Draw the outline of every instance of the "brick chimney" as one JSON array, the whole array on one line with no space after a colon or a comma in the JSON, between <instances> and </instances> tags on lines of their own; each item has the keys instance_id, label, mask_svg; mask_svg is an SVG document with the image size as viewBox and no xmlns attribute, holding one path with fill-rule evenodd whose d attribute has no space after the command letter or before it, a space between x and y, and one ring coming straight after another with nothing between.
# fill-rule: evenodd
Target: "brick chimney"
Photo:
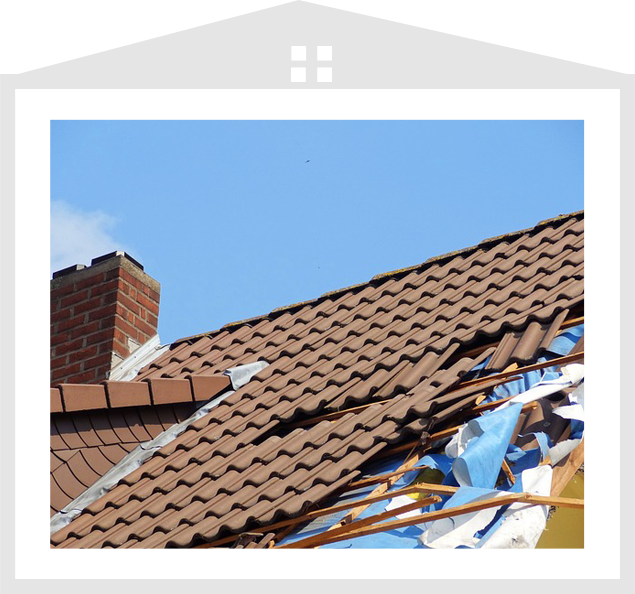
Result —
<instances>
[{"instance_id":1,"label":"brick chimney","mask_svg":"<svg viewBox=\"0 0 635 594\"><path fill-rule=\"evenodd\" d=\"M160 292L160 284L143 271L143 266L127 254L118 251L93 259L90 266L76 265L54 273L51 283L51 385L63 383L98 383L108 378L111 370L157 333Z\"/></svg>"}]
</instances>

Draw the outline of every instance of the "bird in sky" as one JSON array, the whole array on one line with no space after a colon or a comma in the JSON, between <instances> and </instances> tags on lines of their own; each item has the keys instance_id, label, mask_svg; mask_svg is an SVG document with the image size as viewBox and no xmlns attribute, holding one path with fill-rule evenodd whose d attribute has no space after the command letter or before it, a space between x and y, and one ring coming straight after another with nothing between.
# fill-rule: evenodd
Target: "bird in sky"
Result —
<instances>
[{"instance_id":1,"label":"bird in sky","mask_svg":"<svg viewBox=\"0 0 635 594\"><path fill-rule=\"evenodd\" d=\"M310 161L311 160L306 160L305 163L309 163Z\"/></svg>"}]
</instances>

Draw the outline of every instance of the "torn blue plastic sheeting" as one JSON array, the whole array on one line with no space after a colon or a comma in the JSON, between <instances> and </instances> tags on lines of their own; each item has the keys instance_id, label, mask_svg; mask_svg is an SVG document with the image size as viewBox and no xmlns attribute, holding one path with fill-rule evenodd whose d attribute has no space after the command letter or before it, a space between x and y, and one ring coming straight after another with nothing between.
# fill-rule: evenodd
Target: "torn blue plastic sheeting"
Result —
<instances>
[{"instance_id":1,"label":"torn blue plastic sheeting","mask_svg":"<svg viewBox=\"0 0 635 594\"><path fill-rule=\"evenodd\" d=\"M584 383L581 383L569 396L569 400L570 404L558 407L554 412L557 415L570 421L571 425L571 432L570 439L574 440L578 440L582 438L584 434L584 421L585 417L584 400Z\"/></svg>"},{"instance_id":2,"label":"torn blue plastic sheeting","mask_svg":"<svg viewBox=\"0 0 635 594\"><path fill-rule=\"evenodd\" d=\"M571 439L581 439L584 433L584 422L579 420L571 420Z\"/></svg>"},{"instance_id":3,"label":"torn blue plastic sheeting","mask_svg":"<svg viewBox=\"0 0 635 594\"><path fill-rule=\"evenodd\" d=\"M418 540L428 525L420 524L320 546L325 549L419 549L426 548ZM461 488L456 492L462 495L443 496L441 502L428 507L424 511L433 511L447 507L449 501L453 498L453 505L459 505L463 497L467 500L488 493L497 493L503 490L510 492L522 492L522 470L536 466L540 461L540 449L525 451L511 445L507 450L508 458L513 458L516 481L514 485L504 484L498 489L481 489L470 487ZM429 454L420 459L410 472L405 474L391 487L390 492L412 484L423 467L439 470L447 475L442 484L456 484L451 469L454 459L442 454ZM293 534L282 540L282 544L293 542L324 532L344 517L349 510L326 516L305 525ZM358 501L371 493L377 485L371 485L364 488L346 493L325 503L325 507L349 501ZM382 474L396 470L404 461L400 458L373 465L372 471L364 474ZM503 521L504 508L496 511L490 522L474 535L478 538L495 530ZM359 515L358 520L385 511L392 500L385 500L371 505Z\"/></svg>"},{"instance_id":4,"label":"torn blue plastic sheeting","mask_svg":"<svg viewBox=\"0 0 635 594\"><path fill-rule=\"evenodd\" d=\"M549 448L553 446L551 439L546 433L542 432L529 432L531 433L524 434L518 437L524 437L533 436L537 441L539 446L538 451L540 452L541 460L539 461L545 460L548 456Z\"/></svg>"},{"instance_id":5,"label":"torn blue plastic sheeting","mask_svg":"<svg viewBox=\"0 0 635 594\"><path fill-rule=\"evenodd\" d=\"M412 470L399 478L393 485L391 490L395 490L404 488L412 484L425 466L433 470L438 470L443 473L444 478L441 484L452 486L459 486L452 474L452 463L454 460L443 454L431 454L423 457L416 463ZM441 495L440 496L442 500L428 507L428 511L434 511L442 508L445 502L450 497Z\"/></svg>"},{"instance_id":6,"label":"torn blue plastic sheeting","mask_svg":"<svg viewBox=\"0 0 635 594\"><path fill-rule=\"evenodd\" d=\"M479 499L487 499L492 497L501 492L495 489L466 486L462 486L448 500L444 506L444 509L449 509L463 505Z\"/></svg>"},{"instance_id":7,"label":"torn blue plastic sheeting","mask_svg":"<svg viewBox=\"0 0 635 594\"><path fill-rule=\"evenodd\" d=\"M350 510L344 510L339 512L317 518L307 523L300 526L290 534L283 538L279 544L283 545L288 544L323 533L342 519ZM374 489L377 485L371 485L354 491L347 492L335 498L330 498L325 501L322 507L326 508L332 506L349 502L353 502L367 497Z\"/></svg>"},{"instance_id":8,"label":"torn blue plastic sheeting","mask_svg":"<svg viewBox=\"0 0 635 594\"><path fill-rule=\"evenodd\" d=\"M511 443L507 449L506 460L514 477L514 483L512 483L506 475L502 483L498 484L497 489L515 493L521 492L525 489L522 480L522 473L527 470L533 469L539 466L541 462L549 456L550 448L550 441L547 435L543 433L534 433L541 447L525 450Z\"/></svg>"},{"instance_id":9,"label":"torn blue plastic sheeting","mask_svg":"<svg viewBox=\"0 0 635 594\"><path fill-rule=\"evenodd\" d=\"M469 421L463 430L463 436L474 436L467 443L464 450L452 464L452 471L459 485L489 489L494 488L509 444L521 410L522 404L515 404L505 409L486 414L481 417Z\"/></svg>"},{"instance_id":10,"label":"torn blue plastic sheeting","mask_svg":"<svg viewBox=\"0 0 635 594\"><path fill-rule=\"evenodd\" d=\"M479 531L485 531L491 526L500 510L495 507L477 512L473 512L469 514L462 514L419 525L422 530L420 542L423 548L473 548L477 544L480 537ZM443 509L450 509L474 502L504 496L506 493L493 489L486 489L471 487L462 487L444 504Z\"/></svg>"},{"instance_id":11,"label":"torn blue plastic sheeting","mask_svg":"<svg viewBox=\"0 0 635 594\"><path fill-rule=\"evenodd\" d=\"M321 546L321 548L336 549L375 549L380 548L413 549L427 548L420 543L419 539L427 525L423 524L393 530ZM429 454L420 459L410 472L405 474L392 486L391 491L411 485L423 466L442 471L446 476L442 484L458 485L452 472L452 464L455 460L443 454ZM484 489L469 487L459 489L460 496L442 497L442 501L426 508L426 511L432 511L448 507L450 499L454 501L453 505L460 505L461 498L466 498L466 502L476 497L499 492L494 489ZM540 449L527 452L520 451L516 458L525 462L518 469L519 474L515 485L505 490L518 493L522 488L521 471L531 464L536 465L540 462ZM502 416L509 417L509 422L504 424L511 426L500 446L502 450L500 461L496 467L495 482L502 464L502 457L506 452L506 445L511 437L518 415L513 420L514 408L510 407ZM363 511L358 518L362 519L385 511L390 500L374 503ZM492 429L499 426L500 420L496 422L496 413L489 413L485 425ZM492 511L494 521L502 517L503 510ZM301 537L310 536L306 531ZM364 497L361 493L356 497ZM484 421L485 417L478 419ZM489 524L486 529L491 529Z\"/></svg>"},{"instance_id":12,"label":"torn blue plastic sheeting","mask_svg":"<svg viewBox=\"0 0 635 594\"><path fill-rule=\"evenodd\" d=\"M291 534L281 540L279 544L287 544L322 533L342 519L350 510L345 510L337 513L321 517L301 526ZM396 471L404 462L404 455L393 457L370 464L365 469L364 476L374 476ZM346 492L336 497L330 498L324 502L323 507L328 507L348 502L361 500L369 495L378 486L374 484L362 488ZM355 548L386 548L383 539L377 534L363 539L361 543L355 543ZM361 519L384 511L390 500L384 500L371 505L358 516ZM422 469L407 473L410 477L409 484ZM395 490L400 487L395 484L389 490ZM340 547L333 545L337 548L352 548L344 546ZM376 544L369 545L369 539ZM413 548L400 546L394 548ZM400 534L400 540L404 540ZM418 544L414 538L414 544Z\"/></svg>"},{"instance_id":13,"label":"torn blue plastic sheeting","mask_svg":"<svg viewBox=\"0 0 635 594\"><path fill-rule=\"evenodd\" d=\"M549 457L552 465L556 464L577 447L583 438L585 425L584 420L585 415L584 406L584 384L581 384L573 393L569 395L570 405L560 407L554 410L554 413L565 419L568 419L570 423L570 435L568 439L554 445L550 443Z\"/></svg>"},{"instance_id":14,"label":"torn blue plastic sheeting","mask_svg":"<svg viewBox=\"0 0 635 594\"><path fill-rule=\"evenodd\" d=\"M423 548L418 539L423 530L417 525L403 528L384 532L321 546L320 548L337 549L374 549L385 548L404 549ZM428 467L451 475L451 465L453 460L442 454L433 454L422 457L415 465L412 470L404 474L390 487L389 492L398 490L412 484L424 467ZM319 518L315 521L305 525L295 532L282 540L280 544L288 544L324 532L344 517L349 512L347 510L327 517ZM404 462L404 457L395 457L369 466L365 470L365 475L377 475L396 471ZM325 507L362 499L367 496L375 489L377 485L371 485L364 488L348 492L324 503ZM363 519L376 514L382 513L393 500L389 499L372 504L358 515L358 519ZM426 512L442 508L450 496L442 496L442 501L426 508Z\"/></svg>"},{"instance_id":15,"label":"torn blue plastic sheeting","mask_svg":"<svg viewBox=\"0 0 635 594\"><path fill-rule=\"evenodd\" d=\"M492 355L489 355L486 359L481 362L473 367L469 372L469 374L471 374L477 371L480 371L484 369L488 364L492 358Z\"/></svg>"},{"instance_id":16,"label":"torn blue plastic sheeting","mask_svg":"<svg viewBox=\"0 0 635 594\"><path fill-rule=\"evenodd\" d=\"M521 374L519 379L503 384L496 386L491 394L484 399L484 402L490 402L517 395L526 391L541 381L555 379L560 375L556 372L556 367L550 367L539 370L536 370ZM542 357L537 360L537 363L543 363L556 357L550 355L547 357Z\"/></svg>"},{"instance_id":17,"label":"torn blue plastic sheeting","mask_svg":"<svg viewBox=\"0 0 635 594\"><path fill-rule=\"evenodd\" d=\"M544 505L528 506L522 503L514 503L499 510L490 525L479 531L477 535L480 539L475 548L534 548L545 528L549 507ZM523 484L522 491L545 496L550 496L553 472L550 465L543 465L523 471L519 481Z\"/></svg>"},{"instance_id":18,"label":"torn blue plastic sheeting","mask_svg":"<svg viewBox=\"0 0 635 594\"><path fill-rule=\"evenodd\" d=\"M322 546L321 548L343 549L347 548L356 549L371 549L384 548L405 549L422 548L417 539L423 531L417 526L412 526L378 533ZM384 512L392 500L385 500L372 504L361 512L357 519L360 520ZM421 469L407 473L411 479L402 482L398 481L390 487L389 492L402 488L412 483ZM431 511L435 507L428 507L425 511ZM373 485L370 489L372 491L377 485ZM358 494L357 498L364 497Z\"/></svg>"},{"instance_id":19,"label":"torn blue plastic sheeting","mask_svg":"<svg viewBox=\"0 0 635 594\"><path fill-rule=\"evenodd\" d=\"M553 339L547 350L551 353L560 356L564 356L570 353L573 348L584 334L584 324L580 324L580 325L567 329Z\"/></svg>"},{"instance_id":20,"label":"torn blue plastic sheeting","mask_svg":"<svg viewBox=\"0 0 635 594\"><path fill-rule=\"evenodd\" d=\"M523 492L522 477L523 471L537 467L543 459L542 453L540 448L536 448L528 450L523 450L517 446L510 444L507 451L506 458L515 480L512 485L507 476L499 488L510 492ZM545 453L548 455L548 448Z\"/></svg>"},{"instance_id":21,"label":"torn blue plastic sheeting","mask_svg":"<svg viewBox=\"0 0 635 594\"><path fill-rule=\"evenodd\" d=\"M422 529L415 525L413 526L387 531L339 542L323 545L319 548L324 549L419 549L423 548L418 539L422 533Z\"/></svg>"},{"instance_id":22,"label":"torn blue plastic sheeting","mask_svg":"<svg viewBox=\"0 0 635 594\"><path fill-rule=\"evenodd\" d=\"M546 379L536 384L526 391L501 404L498 408L499 411L517 403L527 404L558 392L565 388L580 384L584 379L584 364L572 363L562 367L561 371L555 379L547 380Z\"/></svg>"},{"instance_id":23,"label":"torn blue plastic sheeting","mask_svg":"<svg viewBox=\"0 0 635 594\"><path fill-rule=\"evenodd\" d=\"M556 379L559 375L555 367L550 367L528 372L522 374L520 379L497 386L489 396L483 402L489 402L516 395L526 391L532 387L538 382ZM573 348L584 334L584 323L568 329L554 338L547 349L545 354L537 359L535 363L543 363L569 354ZM474 367L471 371L482 370L489 359L484 362Z\"/></svg>"},{"instance_id":24,"label":"torn blue plastic sheeting","mask_svg":"<svg viewBox=\"0 0 635 594\"><path fill-rule=\"evenodd\" d=\"M445 476L451 471L451 467L453 460L447 456L438 454L427 455L418 460L411 471L407 472L399 477L393 484L392 489L400 489L410 485L417 477L423 468L427 467L434 470L440 470Z\"/></svg>"},{"instance_id":25,"label":"torn blue plastic sheeting","mask_svg":"<svg viewBox=\"0 0 635 594\"><path fill-rule=\"evenodd\" d=\"M548 510L547 506L533 506L520 502L508 504L446 518L420 525L424 530L420 540L425 548L445 549L466 548L533 548L545 526ZM522 484L522 491L543 495L550 494L553 470L550 466L545 465L523 471L517 482ZM469 503L503 497L510 491L461 487L445 505L443 509L450 509Z\"/></svg>"}]
</instances>

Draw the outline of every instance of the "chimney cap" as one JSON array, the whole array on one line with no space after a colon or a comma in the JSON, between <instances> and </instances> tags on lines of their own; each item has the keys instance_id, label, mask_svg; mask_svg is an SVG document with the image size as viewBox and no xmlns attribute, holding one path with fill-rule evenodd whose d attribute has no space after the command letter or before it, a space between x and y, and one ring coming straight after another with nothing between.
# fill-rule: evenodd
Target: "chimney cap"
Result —
<instances>
[{"instance_id":1,"label":"chimney cap","mask_svg":"<svg viewBox=\"0 0 635 594\"><path fill-rule=\"evenodd\" d=\"M52 278L54 279L63 276L65 276L72 273L86 268L85 264L76 264L52 273Z\"/></svg>"},{"instance_id":2,"label":"chimney cap","mask_svg":"<svg viewBox=\"0 0 635 594\"><path fill-rule=\"evenodd\" d=\"M145 272L144 268L140 263L123 251L117 251L94 258L90 266L76 265L53 273L51 281L51 290L55 290L65 286L79 282L108 271L121 268L136 278L157 293L160 293L160 284Z\"/></svg>"},{"instance_id":3,"label":"chimney cap","mask_svg":"<svg viewBox=\"0 0 635 594\"><path fill-rule=\"evenodd\" d=\"M142 272L144 269L143 265L127 253L123 251L115 251L95 258L91 259L91 266L95 265L115 257L121 257L125 258L137 266Z\"/></svg>"}]
</instances>

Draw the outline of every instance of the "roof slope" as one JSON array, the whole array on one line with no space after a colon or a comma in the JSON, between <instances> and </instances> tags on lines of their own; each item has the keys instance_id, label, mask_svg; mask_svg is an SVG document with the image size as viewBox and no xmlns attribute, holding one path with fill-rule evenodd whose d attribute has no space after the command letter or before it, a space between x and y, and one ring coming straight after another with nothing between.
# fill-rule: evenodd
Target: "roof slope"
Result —
<instances>
[{"instance_id":1,"label":"roof slope","mask_svg":"<svg viewBox=\"0 0 635 594\"><path fill-rule=\"evenodd\" d=\"M148 382L104 382L98 385L64 384L51 389L50 450L50 516L64 508L140 444L153 439L172 426L185 420L204 402L231 386L227 375L198 377L194 381L161 379Z\"/></svg>"},{"instance_id":2,"label":"roof slope","mask_svg":"<svg viewBox=\"0 0 635 594\"><path fill-rule=\"evenodd\" d=\"M50 463L51 515L61 510L82 493L142 442L149 441L173 425L189 417L195 409L195 405L182 403L157 406L129 407L118 410L108 409L51 414L50 427Z\"/></svg>"},{"instance_id":3,"label":"roof slope","mask_svg":"<svg viewBox=\"0 0 635 594\"><path fill-rule=\"evenodd\" d=\"M431 260L419 266L376 277L370 282L223 328L219 331L175 343L171 350L144 369L136 380L217 374L227 368L261 359L271 364L116 486L112 491L86 508L78 518L52 536L53 545L63 547L184 547L213 541L228 532L237 532L299 514L360 474L359 467L381 451L405 439L423 436L474 402L483 385L450 390L465 374L496 351L490 344L506 336L503 355L497 350L496 368L510 361L532 360L566 320L581 309L584 297L583 212L543 222L531 229L488 240L472 248ZM373 402L378 402L305 428L289 426L296 421Z\"/></svg>"}]
</instances>

